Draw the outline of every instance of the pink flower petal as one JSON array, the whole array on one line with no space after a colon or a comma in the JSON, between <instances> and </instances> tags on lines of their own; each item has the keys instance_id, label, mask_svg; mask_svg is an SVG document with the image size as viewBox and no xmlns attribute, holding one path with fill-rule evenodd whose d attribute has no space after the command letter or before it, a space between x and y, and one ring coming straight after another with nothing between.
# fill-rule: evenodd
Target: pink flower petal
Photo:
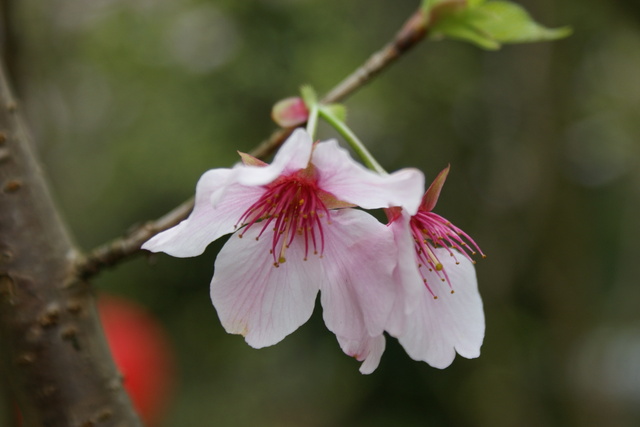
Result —
<instances>
[{"instance_id":1,"label":"pink flower petal","mask_svg":"<svg viewBox=\"0 0 640 427\"><path fill-rule=\"evenodd\" d=\"M376 336L382 334L393 303L395 291L391 276L396 262L396 255L393 243L393 236L387 227L365 212L351 209L332 211L331 218L332 223L324 228L326 242L323 261L325 275L321 282L321 300L323 308L323 317L328 328L338 336L348 339L359 339L364 335Z\"/></svg>"},{"instance_id":2,"label":"pink flower petal","mask_svg":"<svg viewBox=\"0 0 640 427\"><path fill-rule=\"evenodd\" d=\"M474 358L479 356L484 336L485 324L481 298L477 286L477 281L473 264L463 256L457 256L458 264L445 248L434 249L442 263L455 293L452 294L448 284L441 281L436 273L422 271L438 298L434 299L433 295L424 287L418 306L406 319L405 331L398 338L411 358L424 361L437 368L444 368L450 365L455 357L456 352L466 358Z\"/></svg>"},{"instance_id":3,"label":"pink flower petal","mask_svg":"<svg viewBox=\"0 0 640 427\"><path fill-rule=\"evenodd\" d=\"M223 326L227 332L244 336L247 343L256 349L276 344L308 320L312 313L319 285L325 278L322 272L322 260L318 257L309 257L309 261L303 261L304 243L301 239L294 239L287 253L287 261L276 268L270 252L272 234L265 234L256 241L261 227L252 227L244 232L244 236L240 239L238 233L232 236L219 253L215 265L215 273L211 283L211 298Z\"/></svg>"},{"instance_id":4,"label":"pink flower petal","mask_svg":"<svg viewBox=\"0 0 640 427\"><path fill-rule=\"evenodd\" d=\"M416 213L424 192L424 176L418 169L404 169L389 175L384 176L369 170L353 160L345 149L341 148L335 140L318 143L313 152L311 161L319 172L319 186L324 190L331 193L339 199L360 206L365 209L370 209L395 206L402 206L412 215Z\"/></svg>"},{"instance_id":5,"label":"pink flower petal","mask_svg":"<svg viewBox=\"0 0 640 427\"><path fill-rule=\"evenodd\" d=\"M407 316L415 311L418 306L425 287L419 272L413 238L409 226L410 217L405 210L401 210L399 216L388 225L389 228L393 234L395 243L398 253L398 262L394 270L393 277L397 287L396 291L397 293L389 320L386 329L390 334L397 337L403 334L406 328L406 322Z\"/></svg>"},{"instance_id":6,"label":"pink flower petal","mask_svg":"<svg viewBox=\"0 0 640 427\"><path fill-rule=\"evenodd\" d=\"M240 184L249 186L260 185L265 185L272 182L281 175L291 173L307 167L310 159L312 147L312 140L309 134L303 128L297 128L283 144L274 157L273 162L266 166L255 166L239 164L234 167L238 174L234 179Z\"/></svg>"},{"instance_id":7,"label":"pink flower petal","mask_svg":"<svg viewBox=\"0 0 640 427\"><path fill-rule=\"evenodd\" d=\"M386 343L384 335L379 335L375 337L366 336L361 340L355 340L343 338L338 336L337 338L342 349L345 353L359 361L363 362L359 370L363 374L370 374L378 367L382 355L385 349Z\"/></svg>"},{"instance_id":8,"label":"pink flower petal","mask_svg":"<svg viewBox=\"0 0 640 427\"><path fill-rule=\"evenodd\" d=\"M158 234L142 245L142 248L153 252L163 252L176 257L187 257L200 255L211 242L226 234L233 232L236 224L242 214L264 190L258 187L244 187L236 184L226 191L224 196L214 208L211 201L213 195L229 187L228 181L233 173L232 169L213 169L204 173L198 182L196 188L196 198L194 208L189 217L177 225Z\"/></svg>"}]
</instances>

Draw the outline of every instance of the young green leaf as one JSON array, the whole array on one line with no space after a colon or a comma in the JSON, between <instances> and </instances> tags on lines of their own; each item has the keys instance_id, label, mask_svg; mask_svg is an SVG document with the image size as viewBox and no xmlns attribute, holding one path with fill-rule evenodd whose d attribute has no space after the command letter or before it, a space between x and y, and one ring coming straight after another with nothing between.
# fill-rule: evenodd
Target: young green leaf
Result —
<instances>
[{"instance_id":1,"label":"young green leaf","mask_svg":"<svg viewBox=\"0 0 640 427\"><path fill-rule=\"evenodd\" d=\"M489 1L474 9L478 12L474 18L474 22L477 28L487 34L496 41L506 43L518 43L554 40L568 36L571 32L570 27L563 27L555 29L549 29L535 22L524 8L514 3L503 1Z\"/></svg>"},{"instance_id":2,"label":"young green leaf","mask_svg":"<svg viewBox=\"0 0 640 427\"><path fill-rule=\"evenodd\" d=\"M301 85L300 90L301 96L307 108L311 109L313 105L318 103L317 95L314 89L309 85Z\"/></svg>"},{"instance_id":3,"label":"young green leaf","mask_svg":"<svg viewBox=\"0 0 640 427\"><path fill-rule=\"evenodd\" d=\"M347 112L346 107L342 104L337 103L333 103L326 106L325 108L331 112L337 119L343 122L346 122Z\"/></svg>"},{"instance_id":4,"label":"young green leaf","mask_svg":"<svg viewBox=\"0 0 640 427\"><path fill-rule=\"evenodd\" d=\"M452 38L470 42L482 48L493 50L500 48L502 43L520 43L553 40L565 37L571 33L571 29L567 27L552 29L547 28L535 22L524 8L514 3L505 1L467 0L424 0L422 4L423 12L428 13L431 37L436 38Z\"/></svg>"}]
</instances>

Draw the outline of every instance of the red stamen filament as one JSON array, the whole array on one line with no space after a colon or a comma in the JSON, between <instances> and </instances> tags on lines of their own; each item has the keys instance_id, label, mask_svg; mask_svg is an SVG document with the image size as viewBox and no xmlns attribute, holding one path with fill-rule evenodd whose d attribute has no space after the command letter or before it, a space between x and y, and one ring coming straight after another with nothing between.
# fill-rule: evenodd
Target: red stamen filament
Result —
<instances>
[{"instance_id":1,"label":"red stamen filament","mask_svg":"<svg viewBox=\"0 0 640 427\"><path fill-rule=\"evenodd\" d=\"M454 248L473 263L476 262L470 257L479 252L484 259L485 256L473 239L460 229L452 224L444 218L432 212L420 211L411 218L410 226L414 241L419 263L425 266L431 271L435 271L440 280L447 283L452 288L447 272L443 269L443 265L438 258L433 249L439 247L444 247L459 265ZM419 269L425 285L434 298L437 299L437 295L428 283L424 273Z\"/></svg>"},{"instance_id":2,"label":"red stamen filament","mask_svg":"<svg viewBox=\"0 0 640 427\"><path fill-rule=\"evenodd\" d=\"M259 222L263 226L255 240L260 238L269 229L273 230L271 253L273 257L275 268L286 261L285 253L297 236L304 239L304 260L308 258L309 251L313 248L313 254L323 253L325 244L322 219L325 214L328 219L330 213L318 195L319 191L314 180L294 175L280 179L268 186L266 191L241 217L238 222L238 227L245 225L244 229L239 233L239 237L243 237L247 230Z\"/></svg>"}]
</instances>

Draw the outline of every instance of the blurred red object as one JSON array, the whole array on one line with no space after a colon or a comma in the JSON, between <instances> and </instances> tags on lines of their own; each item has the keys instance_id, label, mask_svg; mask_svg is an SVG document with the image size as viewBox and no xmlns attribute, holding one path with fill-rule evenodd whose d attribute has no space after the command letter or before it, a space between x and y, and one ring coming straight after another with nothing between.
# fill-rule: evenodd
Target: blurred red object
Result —
<instances>
[{"instance_id":1,"label":"blurred red object","mask_svg":"<svg viewBox=\"0 0 640 427\"><path fill-rule=\"evenodd\" d=\"M147 427L154 427L160 425L171 394L175 379L175 366L172 348L166 334L158 321L140 305L121 297L102 295L97 302L104 330L116 364L124 377L124 385L130 396L136 409Z\"/></svg>"}]
</instances>

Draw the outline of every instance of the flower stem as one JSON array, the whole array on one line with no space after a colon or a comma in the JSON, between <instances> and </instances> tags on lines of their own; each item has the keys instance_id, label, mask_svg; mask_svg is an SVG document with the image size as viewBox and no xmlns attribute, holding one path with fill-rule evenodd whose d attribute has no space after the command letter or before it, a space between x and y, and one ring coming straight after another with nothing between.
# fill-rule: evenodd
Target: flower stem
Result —
<instances>
[{"instance_id":1,"label":"flower stem","mask_svg":"<svg viewBox=\"0 0 640 427\"><path fill-rule=\"evenodd\" d=\"M303 85L300 89L302 99L306 106L309 111L309 116L307 120L307 125L306 129L309 134L314 140L317 126L319 109L318 98L316 93L314 89L309 85Z\"/></svg>"},{"instance_id":2,"label":"flower stem","mask_svg":"<svg viewBox=\"0 0 640 427\"><path fill-rule=\"evenodd\" d=\"M319 111L318 105L319 104L315 103L310 106L309 115L307 122L306 130L313 140L315 137L317 127Z\"/></svg>"},{"instance_id":3,"label":"flower stem","mask_svg":"<svg viewBox=\"0 0 640 427\"><path fill-rule=\"evenodd\" d=\"M319 110L319 114L323 118L340 133L351 147L362 160L365 165L370 169L384 175L387 174L386 170L379 164L351 129L344 122L334 115L330 109L322 105Z\"/></svg>"}]
</instances>

